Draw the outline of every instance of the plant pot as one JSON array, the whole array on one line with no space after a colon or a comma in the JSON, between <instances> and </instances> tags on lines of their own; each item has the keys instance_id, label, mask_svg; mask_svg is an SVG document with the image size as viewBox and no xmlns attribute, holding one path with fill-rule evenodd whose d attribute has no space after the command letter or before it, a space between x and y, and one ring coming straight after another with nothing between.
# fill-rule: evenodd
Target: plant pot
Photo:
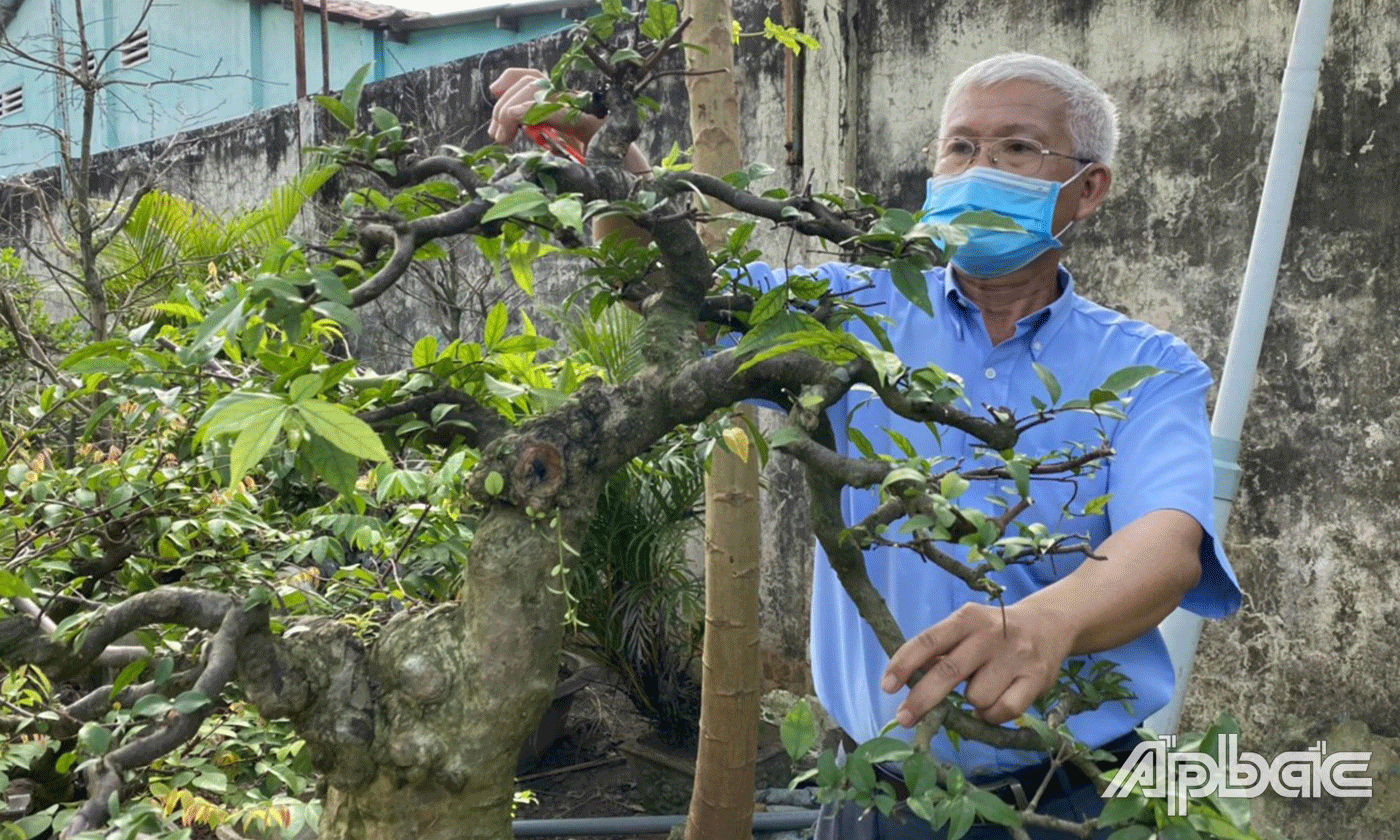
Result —
<instances>
[{"instance_id":1,"label":"plant pot","mask_svg":"<svg viewBox=\"0 0 1400 840\"><path fill-rule=\"evenodd\" d=\"M551 703L544 713L531 738L522 746L518 759L516 774L520 775L532 768L543 756L565 733L568 713L572 705L574 697L593 677L597 667L582 657L568 651L560 651L560 674Z\"/></svg>"},{"instance_id":2,"label":"plant pot","mask_svg":"<svg viewBox=\"0 0 1400 840\"><path fill-rule=\"evenodd\" d=\"M660 815L684 814L688 812L695 776L696 747L692 744L681 747L668 745L653 733L623 742L618 748L626 758L633 775L638 800L648 813ZM782 745L776 728L764 722L761 727L756 757L755 790L786 786L792 778L791 762Z\"/></svg>"}]
</instances>

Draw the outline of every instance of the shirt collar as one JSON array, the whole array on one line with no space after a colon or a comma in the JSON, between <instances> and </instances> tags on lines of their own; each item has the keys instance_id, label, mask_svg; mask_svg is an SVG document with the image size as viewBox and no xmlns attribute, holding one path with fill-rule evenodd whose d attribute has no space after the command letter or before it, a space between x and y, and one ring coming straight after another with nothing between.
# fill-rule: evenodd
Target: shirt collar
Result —
<instances>
[{"instance_id":1,"label":"shirt collar","mask_svg":"<svg viewBox=\"0 0 1400 840\"><path fill-rule=\"evenodd\" d=\"M1019 320L1015 339L1026 337L1029 343L1032 358L1038 360L1068 319L1075 293L1072 274L1061 264L1057 270L1057 280L1061 294L1049 305ZM943 289L952 317L953 325L960 340L964 337L968 319L980 317L980 309L965 294L955 280L953 272L945 267L943 274Z\"/></svg>"}]
</instances>

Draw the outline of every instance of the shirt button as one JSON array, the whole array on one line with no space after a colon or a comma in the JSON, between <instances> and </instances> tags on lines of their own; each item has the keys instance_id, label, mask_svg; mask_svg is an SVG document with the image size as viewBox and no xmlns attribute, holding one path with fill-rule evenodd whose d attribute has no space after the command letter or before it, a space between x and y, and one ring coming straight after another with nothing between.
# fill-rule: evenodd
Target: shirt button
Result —
<instances>
[{"instance_id":1,"label":"shirt button","mask_svg":"<svg viewBox=\"0 0 1400 840\"><path fill-rule=\"evenodd\" d=\"M989 367L985 371L985 377L989 380L995 379L997 375L995 369Z\"/></svg>"},{"instance_id":2,"label":"shirt button","mask_svg":"<svg viewBox=\"0 0 1400 840\"><path fill-rule=\"evenodd\" d=\"M1032 349L1037 352L1041 351L1043 348L1043 343L1038 341L1032 343Z\"/></svg>"}]
</instances>

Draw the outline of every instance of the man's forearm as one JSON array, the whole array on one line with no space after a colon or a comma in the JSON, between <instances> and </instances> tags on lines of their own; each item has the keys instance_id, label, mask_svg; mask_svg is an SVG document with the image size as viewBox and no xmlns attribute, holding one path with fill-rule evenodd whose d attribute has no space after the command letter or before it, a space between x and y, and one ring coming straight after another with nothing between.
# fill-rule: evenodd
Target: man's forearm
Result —
<instances>
[{"instance_id":1,"label":"man's forearm","mask_svg":"<svg viewBox=\"0 0 1400 840\"><path fill-rule=\"evenodd\" d=\"M1071 638L1071 654L1094 653L1123 645L1149 631L1178 606L1181 600L1198 582L1201 571L1199 553L1204 534L1196 520L1184 512L1164 509L1151 512L1115 532L1098 547L1095 554L1106 559L1086 559L1075 571L1050 586L1023 599L1018 606L1039 612L1065 627Z\"/></svg>"}]
</instances>

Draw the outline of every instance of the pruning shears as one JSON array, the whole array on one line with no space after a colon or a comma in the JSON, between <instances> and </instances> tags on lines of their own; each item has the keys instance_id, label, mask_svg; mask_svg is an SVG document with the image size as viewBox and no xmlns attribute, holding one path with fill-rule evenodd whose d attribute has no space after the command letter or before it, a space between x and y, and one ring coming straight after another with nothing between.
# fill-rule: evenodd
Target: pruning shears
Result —
<instances>
[{"instance_id":1,"label":"pruning shears","mask_svg":"<svg viewBox=\"0 0 1400 840\"><path fill-rule=\"evenodd\" d=\"M545 125L524 125L522 127L527 136L541 147L558 155L566 156L581 164L585 163L585 156L574 144L570 138L554 127Z\"/></svg>"}]
</instances>

